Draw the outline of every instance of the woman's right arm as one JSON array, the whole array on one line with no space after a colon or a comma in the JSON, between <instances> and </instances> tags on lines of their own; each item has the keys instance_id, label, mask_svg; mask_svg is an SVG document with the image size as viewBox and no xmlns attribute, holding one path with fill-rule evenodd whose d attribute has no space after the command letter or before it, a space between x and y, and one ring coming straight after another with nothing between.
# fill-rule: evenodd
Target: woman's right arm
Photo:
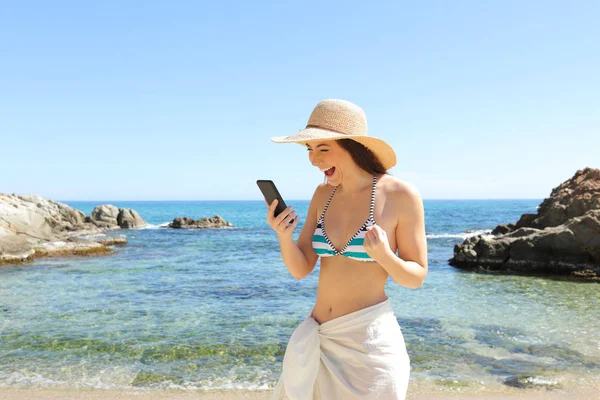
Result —
<instances>
[{"instance_id":1,"label":"woman's right arm","mask_svg":"<svg viewBox=\"0 0 600 400\"><path fill-rule=\"evenodd\" d=\"M293 277L299 280L310 274L314 268L318 257L312 248L312 237L317 221L317 211L315 198L318 198L319 187L317 188L310 203L306 220L297 242L295 243L292 236L293 230L298 224L299 219L292 207L289 207L277 217L273 216L276 205L276 199L269 207L267 221L272 228L277 232L282 258L284 263ZM287 226L290 220L295 217L295 221L289 226Z\"/></svg>"}]
</instances>

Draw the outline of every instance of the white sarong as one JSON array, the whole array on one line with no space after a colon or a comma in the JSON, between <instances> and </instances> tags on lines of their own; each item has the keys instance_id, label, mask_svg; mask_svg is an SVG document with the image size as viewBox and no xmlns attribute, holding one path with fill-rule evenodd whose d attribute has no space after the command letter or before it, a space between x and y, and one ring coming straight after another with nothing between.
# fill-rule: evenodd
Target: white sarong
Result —
<instances>
[{"instance_id":1,"label":"white sarong","mask_svg":"<svg viewBox=\"0 0 600 400\"><path fill-rule=\"evenodd\" d=\"M287 399L296 400L323 399L321 400L356 399L405 400L410 372L410 359L406 350L404 338L388 298L383 302L325 322L319 325L311 314L295 329L288 343L283 361L281 375L272 397L273 400Z\"/></svg>"}]
</instances>

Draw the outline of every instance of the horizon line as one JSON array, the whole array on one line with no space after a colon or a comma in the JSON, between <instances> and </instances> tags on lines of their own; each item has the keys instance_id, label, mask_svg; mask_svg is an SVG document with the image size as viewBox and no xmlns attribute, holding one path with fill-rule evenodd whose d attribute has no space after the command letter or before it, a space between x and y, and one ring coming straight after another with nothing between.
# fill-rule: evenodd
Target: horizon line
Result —
<instances>
[{"instance_id":1,"label":"horizon line","mask_svg":"<svg viewBox=\"0 0 600 400\"><path fill-rule=\"evenodd\" d=\"M180 199L176 200L172 199L165 199L157 200L153 199L135 200L125 200L112 199L108 200L53 200L60 202L255 202L264 202L264 199ZM422 201L463 201L467 200L471 201L476 200L488 201L495 200L542 200L546 198L423 198ZM287 199L286 202L301 201L309 201L312 199Z\"/></svg>"}]
</instances>

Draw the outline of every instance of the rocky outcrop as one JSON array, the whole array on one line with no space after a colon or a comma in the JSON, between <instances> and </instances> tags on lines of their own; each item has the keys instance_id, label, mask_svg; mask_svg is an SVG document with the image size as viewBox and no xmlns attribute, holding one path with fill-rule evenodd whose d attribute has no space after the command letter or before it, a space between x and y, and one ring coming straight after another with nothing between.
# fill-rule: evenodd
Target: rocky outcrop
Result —
<instances>
[{"instance_id":1,"label":"rocky outcrop","mask_svg":"<svg viewBox=\"0 0 600 400\"><path fill-rule=\"evenodd\" d=\"M138 228L147 226L147 224L140 216L135 210L126 208L119 208L119 212L117 216L117 223L120 228L127 229Z\"/></svg>"},{"instance_id":2,"label":"rocky outcrop","mask_svg":"<svg viewBox=\"0 0 600 400\"><path fill-rule=\"evenodd\" d=\"M217 215L209 218L203 218L196 220L186 217L180 218L182 217L175 218L167 227L171 228L186 229L194 229L217 228L232 227L233 225Z\"/></svg>"},{"instance_id":3,"label":"rocky outcrop","mask_svg":"<svg viewBox=\"0 0 600 400\"><path fill-rule=\"evenodd\" d=\"M100 228L111 229L116 229L118 226L117 218L119 213L119 209L116 206L108 204L109 205L101 205L94 208L89 217L87 221Z\"/></svg>"},{"instance_id":4,"label":"rocky outcrop","mask_svg":"<svg viewBox=\"0 0 600 400\"><path fill-rule=\"evenodd\" d=\"M118 208L113 205L108 204L106 205L101 205L94 208L87 220L89 222L100 228L107 229L117 229L121 228L125 229L138 228L147 226L147 224L139 215L135 210L124 208Z\"/></svg>"},{"instance_id":5,"label":"rocky outcrop","mask_svg":"<svg viewBox=\"0 0 600 400\"><path fill-rule=\"evenodd\" d=\"M108 235L103 231L107 230L145 226L145 222L134 210L117 208L111 205L103 205L96 208L89 217L65 204L34 195L9 195L0 193L0 263L21 262L40 257L71 255L87 255L106 254L112 251L109 246L126 244L125 236Z\"/></svg>"},{"instance_id":6,"label":"rocky outcrop","mask_svg":"<svg viewBox=\"0 0 600 400\"><path fill-rule=\"evenodd\" d=\"M454 257L449 260L450 265L460 268L471 270L521 274L552 274L600 281L600 170L587 168L578 171L573 177L552 190L550 196L541 203L536 214L523 214L516 223L498 225L490 235L479 235L469 238L454 247Z\"/></svg>"},{"instance_id":7,"label":"rocky outcrop","mask_svg":"<svg viewBox=\"0 0 600 400\"><path fill-rule=\"evenodd\" d=\"M524 227L530 227L540 229L558 226L564 224L573 218L581 216L591 210L600 210L600 169L585 168L587 169L577 171L573 177L552 190L550 196L543 201L538 208L537 214L523 214L518 222L516 222L514 229L518 229Z\"/></svg>"}]
</instances>

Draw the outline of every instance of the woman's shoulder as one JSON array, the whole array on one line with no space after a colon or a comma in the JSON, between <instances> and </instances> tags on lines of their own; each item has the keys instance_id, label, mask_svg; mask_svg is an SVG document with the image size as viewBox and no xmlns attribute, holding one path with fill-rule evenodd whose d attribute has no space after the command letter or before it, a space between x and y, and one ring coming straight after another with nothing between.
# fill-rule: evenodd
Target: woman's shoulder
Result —
<instances>
[{"instance_id":1,"label":"woman's shoulder","mask_svg":"<svg viewBox=\"0 0 600 400\"><path fill-rule=\"evenodd\" d=\"M326 199L331 193L333 189L333 187L326 182L320 184L316 187L311 200L315 201L320 202L320 200L324 198Z\"/></svg>"},{"instance_id":2,"label":"woman's shoulder","mask_svg":"<svg viewBox=\"0 0 600 400\"><path fill-rule=\"evenodd\" d=\"M396 200L400 202L413 200L421 200L421 196L417 187L413 184L392 175L386 174L379 179L379 186L386 196L386 198Z\"/></svg>"}]
</instances>

